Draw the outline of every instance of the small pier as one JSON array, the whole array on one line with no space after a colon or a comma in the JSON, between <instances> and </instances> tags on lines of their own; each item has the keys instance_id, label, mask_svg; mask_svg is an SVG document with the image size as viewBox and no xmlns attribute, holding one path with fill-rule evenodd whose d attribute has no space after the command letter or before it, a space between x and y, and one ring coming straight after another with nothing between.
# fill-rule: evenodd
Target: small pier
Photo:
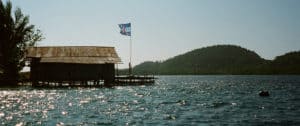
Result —
<instances>
[{"instance_id":1,"label":"small pier","mask_svg":"<svg viewBox=\"0 0 300 126\"><path fill-rule=\"evenodd\" d=\"M37 81L33 82L32 80L28 79L20 81L19 84L21 86L28 86L46 88L59 88L78 87L97 87L102 88L102 87L121 86L130 86L147 85L151 85L155 83L155 79L154 75L124 75L120 76L115 76L115 78L114 82L109 84L105 84L104 80L92 80L72 81Z\"/></svg>"},{"instance_id":2,"label":"small pier","mask_svg":"<svg viewBox=\"0 0 300 126\"><path fill-rule=\"evenodd\" d=\"M141 85L150 84L154 84L156 77L155 79L154 75L127 75L125 76L116 76L115 79L115 84L118 85Z\"/></svg>"},{"instance_id":3,"label":"small pier","mask_svg":"<svg viewBox=\"0 0 300 126\"><path fill-rule=\"evenodd\" d=\"M79 87L104 87L104 81L102 80L94 81L96 80L92 80L86 81L88 80L82 81L39 81L33 82L29 80L30 81L20 81L18 85L21 86L29 86L41 88L58 88Z\"/></svg>"}]
</instances>

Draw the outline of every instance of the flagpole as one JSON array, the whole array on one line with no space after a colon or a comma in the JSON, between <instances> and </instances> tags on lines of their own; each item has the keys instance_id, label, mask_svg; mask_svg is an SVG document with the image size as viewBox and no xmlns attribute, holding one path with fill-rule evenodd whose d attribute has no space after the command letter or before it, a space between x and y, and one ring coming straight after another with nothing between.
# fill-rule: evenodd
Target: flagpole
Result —
<instances>
[{"instance_id":1,"label":"flagpole","mask_svg":"<svg viewBox=\"0 0 300 126\"><path fill-rule=\"evenodd\" d=\"M132 59L132 44L131 29L131 23L126 23L128 24L119 24L120 29L121 29L120 33L123 35L130 36L129 50L130 52L129 51L130 55L129 53L130 57L129 62L128 66L129 64L129 70L128 68L130 77L132 74L132 65L131 67Z\"/></svg>"},{"instance_id":2,"label":"flagpole","mask_svg":"<svg viewBox=\"0 0 300 126\"><path fill-rule=\"evenodd\" d=\"M132 38L130 34L130 55L129 68L129 75L132 75L132 63L131 65L132 61Z\"/></svg>"},{"instance_id":3,"label":"flagpole","mask_svg":"<svg viewBox=\"0 0 300 126\"><path fill-rule=\"evenodd\" d=\"M130 35L130 64L132 60L132 37Z\"/></svg>"}]
</instances>

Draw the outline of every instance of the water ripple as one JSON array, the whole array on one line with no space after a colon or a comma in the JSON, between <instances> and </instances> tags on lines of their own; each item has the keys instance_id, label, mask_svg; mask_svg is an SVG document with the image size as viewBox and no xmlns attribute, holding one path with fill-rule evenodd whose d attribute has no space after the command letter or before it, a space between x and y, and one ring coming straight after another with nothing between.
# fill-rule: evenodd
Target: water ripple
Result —
<instances>
[{"instance_id":1,"label":"water ripple","mask_svg":"<svg viewBox=\"0 0 300 126\"><path fill-rule=\"evenodd\" d=\"M155 85L151 86L119 86L111 88L81 88L59 89L37 89L25 87L18 89L0 89L0 125L18 125L16 126L28 125L125 125L224 125L296 125L300 123L300 109L300 92L300 76L160 76ZM262 89L266 89L270 91L271 97L260 97L256 94Z\"/></svg>"}]
</instances>

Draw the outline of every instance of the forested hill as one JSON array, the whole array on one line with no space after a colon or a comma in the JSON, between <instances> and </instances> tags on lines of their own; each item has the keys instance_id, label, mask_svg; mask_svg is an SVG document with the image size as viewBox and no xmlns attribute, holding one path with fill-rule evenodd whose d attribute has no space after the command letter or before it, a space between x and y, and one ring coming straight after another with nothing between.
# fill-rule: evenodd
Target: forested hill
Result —
<instances>
[{"instance_id":1,"label":"forested hill","mask_svg":"<svg viewBox=\"0 0 300 126\"><path fill-rule=\"evenodd\" d=\"M231 45L215 45L217 46L212 46L193 50L184 54L173 57L162 62L152 62L148 61L135 66L133 70L135 74L165 74L169 75L176 74L300 74L300 52L295 52L284 54L286 55L276 57L273 61L263 59L259 55L254 52L239 46ZM123 70L122 73L126 72L128 70Z\"/></svg>"},{"instance_id":2,"label":"forested hill","mask_svg":"<svg viewBox=\"0 0 300 126\"><path fill-rule=\"evenodd\" d=\"M298 52L293 52L287 53L281 56L277 56L274 61L273 60L269 66L271 67L270 70L272 70L271 73L278 74L300 74L300 51L296 51Z\"/></svg>"}]
</instances>

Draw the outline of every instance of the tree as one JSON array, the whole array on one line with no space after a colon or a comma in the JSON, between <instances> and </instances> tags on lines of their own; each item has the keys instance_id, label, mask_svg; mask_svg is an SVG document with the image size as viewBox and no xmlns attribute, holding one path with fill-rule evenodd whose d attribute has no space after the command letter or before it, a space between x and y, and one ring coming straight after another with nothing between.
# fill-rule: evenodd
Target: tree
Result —
<instances>
[{"instance_id":1,"label":"tree","mask_svg":"<svg viewBox=\"0 0 300 126\"><path fill-rule=\"evenodd\" d=\"M15 86L17 83L19 75L19 71L25 66L25 52L27 47L32 46L37 42L43 40L42 34L40 30L34 28L34 25L29 24L29 16L23 14L20 8L17 8L14 13L14 16L12 13L12 5L10 1L8 1L5 6L1 0L0 1L0 85L8 85Z\"/></svg>"}]
</instances>

